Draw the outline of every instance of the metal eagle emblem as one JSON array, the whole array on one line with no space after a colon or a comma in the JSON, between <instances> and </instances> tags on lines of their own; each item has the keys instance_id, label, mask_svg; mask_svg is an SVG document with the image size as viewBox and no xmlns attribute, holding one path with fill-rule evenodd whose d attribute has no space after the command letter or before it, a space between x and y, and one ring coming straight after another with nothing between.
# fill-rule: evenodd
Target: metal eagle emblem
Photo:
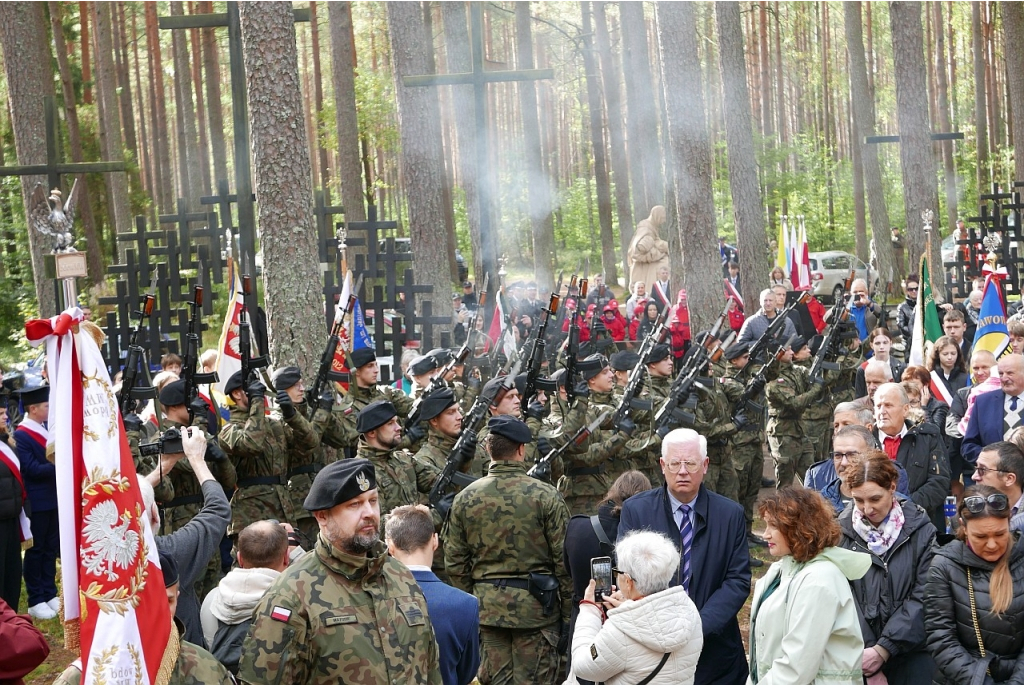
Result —
<instances>
[{"instance_id":1,"label":"metal eagle emblem","mask_svg":"<svg viewBox=\"0 0 1024 685\"><path fill-rule=\"evenodd\" d=\"M30 199L30 223L35 230L53 239L53 251L57 253L78 251L73 247L74 239L72 230L78 196L77 189L78 182L76 178L66 202L62 202L62 192L56 188L52 189L48 198L41 182L37 183Z\"/></svg>"},{"instance_id":2,"label":"metal eagle emblem","mask_svg":"<svg viewBox=\"0 0 1024 685\"><path fill-rule=\"evenodd\" d=\"M356 476L356 482L362 492L364 492L370 489L370 484L368 478L363 474L361 473Z\"/></svg>"}]
</instances>

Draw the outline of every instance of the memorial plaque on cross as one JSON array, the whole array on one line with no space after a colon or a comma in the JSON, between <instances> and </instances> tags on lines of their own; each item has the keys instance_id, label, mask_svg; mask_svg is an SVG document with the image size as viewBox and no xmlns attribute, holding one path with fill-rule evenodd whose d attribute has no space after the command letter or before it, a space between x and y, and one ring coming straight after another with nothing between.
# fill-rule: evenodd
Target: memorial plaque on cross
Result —
<instances>
[{"instance_id":1,"label":"memorial plaque on cross","mask_svg":"<svg viewBox=\"0 0 1024 685\"><path fill-rule=\"evenodd\" d=\"M554 78L554 71L550 69L529 70L485 71L483 9L483 2L470 2L470 34L472 46L472 71L465 73L420 75L404 77L403 84L410 87L454 85L473 85L475 111L477 188L480 211L479 222L481 241L481 258L484 274L475 274L479 283L488 275L493 283L498 283L497 264L497 234L490 225L492 195L495 191L490 186L489 130L487 126L487 87L490 83L544 80Z\"/></svg>"}]
</instances>

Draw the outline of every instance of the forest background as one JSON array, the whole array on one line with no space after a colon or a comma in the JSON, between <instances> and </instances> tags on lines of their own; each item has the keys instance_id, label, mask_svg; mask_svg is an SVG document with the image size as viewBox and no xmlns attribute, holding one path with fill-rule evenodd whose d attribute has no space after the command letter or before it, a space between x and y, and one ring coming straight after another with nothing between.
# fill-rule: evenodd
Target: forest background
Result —
<instances>
[{"instance_id":1,"label":"forest background","mask_svg":"<svg viewBox=\"0 0 1024 685\"><path fill-rule=\"evenodd\" d=\"M511 273L536 275L542 290L585 259L613 283L624 278L624 253L635 226L656 203L668 206L673 272L693 280L682 264L693 252L703 254L689 266L717 258L716 234L739 246L746 283L766 283L770 246L783 216L804 216L811 250L843 249L867 261L871 234L887 237L889 225L911 230L904 207L908 183L923 183L938 192L936 227L946 236L956 218L976 214L979 192L1024 176L1014 165L1014 132L1024 121L1023 51L1007 50L1024 35L1022 3L968 2L883 3L831 2L657 3L619 2L496 2L483 5L486 69L553 68L554 80L494 85L488 87L491 172L496 190L491 224ZM87 175L88 192L78 214L79 247L88 246L93 299L111 290L99 275L118 260L115 230L129 231L131 216L173 213L178 196L195 203L233 173L227 31L216 29L158 30L158 16L225 12L225 2L49 2L0 4L4 72L0 84L0 165L16 163L17 111L27 100L54 93L60 110L66 159L125 159L130 173ZM441 196L439 223L411 230L418 260L429 235L455 281L454 248L479 270L479 235L475 233L473 138L463 87L438 88L441 187L418 188L403 170L397 77L410 74L394 50L424 47L429 72L467 71L469 55L466 3L308 2L312 21L295 24L298 75L312 187L325 189L358 220L371 198L382 216L402 222L398 235L410 235L410 211L424 192ZM25 356L20 325L41 311L31 267L20 179L0 177L0 363ZM900 103L936 132L963 131L964 140L932 145L933 178L906 178L902 172L900 144L858 145L866 135L900 134ZM897 82L915 70L927 79L917 97L897 103ZM730 138L729 117L745 113L751 149ZM732 183L747 153L757 178L745 191ZM915 46L901 38L910 13L921 34ZM675 170L694 168L697 187L690 187ZM40 55L28 69L15 55ZM734 201L761 208L750 218ZM748 305L761 286L744 288ZM745 93L729 75L741 74ZM913 259L923 248L910 244Z\"/></svg>"}]
</instances>

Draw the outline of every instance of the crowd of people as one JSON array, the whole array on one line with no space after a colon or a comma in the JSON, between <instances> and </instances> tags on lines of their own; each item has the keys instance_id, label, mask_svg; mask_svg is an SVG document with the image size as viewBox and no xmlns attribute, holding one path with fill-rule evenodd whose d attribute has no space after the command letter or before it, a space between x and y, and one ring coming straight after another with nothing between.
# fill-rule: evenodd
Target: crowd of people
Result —
<instances>
[{"instance_id":1,"label":"crowd of people","mask_svg":"<svg viewBox=\"0 0 1024 685\"><path fill-rule=\"evenodd\" d=\"M667 268L650 259L651 283L636 281L621 305L610 287L594 276L589 291L560 291L567 306L546 327L551 336L540 374L504 374L512 362L480 332L472 282L455 299L470 356L447 348L403 355L402 374L409 390L382 383L375 351L365 348L348 352L349 382L308 397L302 371L293 365L225 379L222 395L205 386L191 398L180 356L167 354L155 379L156 397L123 417L150 523L155 532L178 641L177 682L402 683L838 683L1015 682L1024 675L1024 556L1018 532L1024 527L1024 324L1011 323L1012 355L970 354L974 301L940 307L944 332L921 367L901 360L917 279L910 274L893 329L862 280L830 312L814 300L796 307L784 281L760 292L758 312L727 314L717 331L690 332L685 297L670 298ZM47 458L49 386L29 383L18 390L0 424L17 466L0 459L0 615L0 632L32 629L16 612L23 578L31 617L51 620L60 610L55 575L59 548L54 464ZM507 293L520 361L529 356L548 301L532 282ZM777 560L753 586L751 569L765 565L751 550L763 550ZM740 286L730 255L722 270L727 292ZM655 234L636 254L665 257ZM82 664L71 664L57 682L80 682ZM747 649L738 618L751 597ZM21 557L22 524L30 525L34 545ZM608 558L609 578L596 578L596 560ZM203 371L216 368L216 352L201 356ZM766 454L775 479L763 479Z\"/></svg>"}]
</instances>

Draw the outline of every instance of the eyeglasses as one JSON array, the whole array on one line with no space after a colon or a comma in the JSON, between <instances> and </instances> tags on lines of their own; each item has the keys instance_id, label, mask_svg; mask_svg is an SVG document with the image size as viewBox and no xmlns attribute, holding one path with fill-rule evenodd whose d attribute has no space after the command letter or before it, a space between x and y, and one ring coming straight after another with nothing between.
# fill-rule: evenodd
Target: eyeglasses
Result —
<instances>
[{"instance_id":1,"label":"eyeglasses","mask_svg":"<svg viewBox=\"0 0 1024 685\"><path fill-rule=\"evenodd\" d=\"M674 460L664 464L667 471L674 474L679 472L683 467L689 473L695 473L701 468L701 462L687 461L682 461Z\"/></svg>"},{"instance_id":2,"label":"eyeglasses","mask_svg":"<svg viewBox=\"0 0 1024 685\"><path fill-rule=\"evenodd\" d=\"M963 498L963 507L974 514L982 513L985 509L987 504L990 509L997 512L1005 511L1010 506L1006 495L1000 493L996 493L986 497L980 496L971 496Z\"/></svg>"},{"instance_id":3,"label":"eyeglasses","mask_svg":"<svg viewBox=\"0 0 1024 685\"><path fill-rule=\"evenodd\" d=\"M848 460L853 458L859 456L860 453L856 451L851 451L849 452L832 452L831 456L834 461L841 461L844 459Z\"/></svg>"},{"instance_id":4,"label":"eyeglasses","mask_svg":"<svg viewBox=\"0 0 1024 685\"><path fill-rule=\"evenodd\" d=\"M918 288L909 288L909 287L904 290L908 293L914 293L918 292Z\"/></svg>"},{"instance_id":5,"label":"eyeglasses","mask_svg":"<svg viewBox=\"0 0 1024 685\"><path fill-rule=\"evenodd\" d=\"M978 465L975 469L976 473L983 477L990 472L1007 473L1007 471L1000 469L990 468L982 465Z\"/></svg>"}]
</instances>

